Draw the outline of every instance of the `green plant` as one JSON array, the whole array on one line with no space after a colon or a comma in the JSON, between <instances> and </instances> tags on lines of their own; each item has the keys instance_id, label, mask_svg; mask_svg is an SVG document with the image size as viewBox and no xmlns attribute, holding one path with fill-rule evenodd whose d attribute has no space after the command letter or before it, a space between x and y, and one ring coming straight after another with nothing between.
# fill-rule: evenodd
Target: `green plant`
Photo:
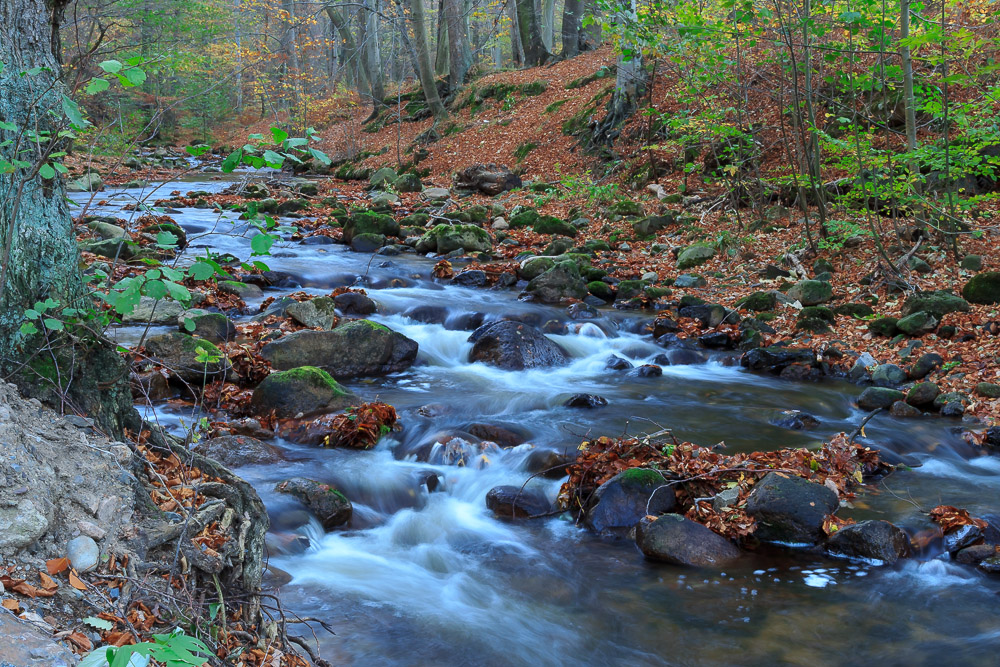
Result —
<instances>
[{"instance_id":1,"label":"green plant","mask_svg":"<svg viewBox=\"0 0 1000 667\"><path fill-rule=\"evenodd\" d=\"M169 633L153 635L153 641L118 647L109 647L94 650L79 663L79 667L136 667L147 664L147 660L138 663L135 658L155 660L167 667L199 667L207 663L214 654L201 639L187 635L179 628Z\"/></svg>"}]
</instances>

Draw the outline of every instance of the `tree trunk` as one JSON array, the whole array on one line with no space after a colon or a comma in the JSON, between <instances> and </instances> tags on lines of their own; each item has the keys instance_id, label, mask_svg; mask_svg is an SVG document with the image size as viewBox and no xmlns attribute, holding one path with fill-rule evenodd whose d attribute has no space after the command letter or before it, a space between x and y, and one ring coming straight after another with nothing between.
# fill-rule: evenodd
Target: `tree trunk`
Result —
<instances>
[{"instance_id":1,"label":"tree trunk","mask_svg":"<svg viewBox=\"0 0 1000 667\"><path fill-rule=\"evenodd\" d=\"M608 106L608 113L595 129L594 138L595 142L610 144L616 139L619 133L618 127L638 108L639 102L645 91L648 76L642 65L641 52L632 45L622 44L622 48L627 48L631 57L619 56L617 64L617 71L615 88ZM634 22L636 18L636 0L631 0L631 6L622 9L622 23Z\"/></svg>"},{"instance_id":2,"label":"tree trunk","mask_svg":"<svg viewBox=\"0 0 1000 667\"><path fill-rule=\"evenodd\" d=\"M907 149L911 154L917 149L915 108L916 104L914 91L913 64L910 49L907 41L910 35L910 0L900 0L901 26L901 41L900 54L903 71L904 87L904 98L905 128L907 143ZM911 157L911 170L913 169L912 156Z\"/></svg>"},{"instance_id":3,"label":"tree trunk","mask_svg":"<svg viewBox=\"0 0 1000 667\"><path fill-rule=\"evenodd\" d=\"M408 38L405 31L401 31L405 41L414 54L415 64L425 98L436 122L447 119L448 113L443 104L438 93L430 57L426 29L423 0L409 0L408 4L409 8L413 34L412 43Z\"/></svg>"},{"instance_id":4,"label":"tree trunk","mask_svg":"<svg viewBox=\"0 0 1000 667\"><path fill-rule=\"evenodd\" d=\"M542 40L546 50L550 53L554 51L555 7L555 0L541 0L542 36Z\"/></svg>"},{"instance_id":5,"label":"tree trunk","mask_svg":"<svg viewBox=\"0 0 1000 667\"><path fill-rule=\"evenodd\" d=\"M350 71L354 73L359 92L371 92L371 86L368 80L366 69L358 63L358 50L353 36L347 21L341 13L333 6L328 5L324 8L328 17L340 36L343 43L344 60Z\"/></svg>"},{"instance_id":6,"label":"tree trunk","mask_svg":"<svg viewBox=\"0 0 1000 667\"><path fill-rule=\"evenodd\" d=\"M449 61L449 49L448 26L445 7L445 0L439 0L438 5L438 17L436 41L435 72L435 76L447 76L449 73L450 62Z\"/></svg>"},{"instance_id":7,"label":"tree trunk","mask_svg":"<svg viewBox=\"0 0 1000 667\"><path fill-rule=\"evenodd\" d=\"M530 67L539 65L545 62L552 54L545 47L542 37L540 23L536 14L533 0L517 0L517 14L520 37L524 52L524 65Z\"/></svg>"},{"instance_id":8,"label":"tree trunk","mask_svg":"<svg viewBox=\"0 0 1000 667\"><path fill-rule=\"evenodd\" d=\"M299 68L297 46L297 21L295 13L295 0L281 0L281 8L285 13L283 30L280 38L281 49L285 59L282 69L282 73L284 80L284 86L290 89L291 93L290 99L285 97L286 105L294 109L298 104L298 88L297 79L299 75Z\"/></svg>"},{"instance_id":9,"label":"tree trunk","mask_svg":"<svg viewBox=\"0 0 1000 667\"><path fill-rule=\"evenodd\" d=\"M444 6L446 18L449 48L449 90L455 92L463 83L472 63L472 53L468 40L464 16L462 0L444 0Z\"/></svg>"},{"instance_id":10,"label":"tree trunk","mask_svg":"<svg viewBox=\"0 0 1000 667\"><path fill-rule=\"evenodd\" d=\"M57 407L90 414L108 432L120 438L124 420L133 414L127 382L127 369L112 345L81 330L75 338L52 331L27 337L19 332L27 309L49 298L59 303L54 315L66 307L84 309L93 305L83 286L79 270L79 253L61 179L43 180L34 167L0 175L0 231L3 243L0 267L0 371L27 393L57 403ZM0 118L20 128L12 131L0 129L0 145L9 140L28 149L18 157L41 165L45 148L26 141L21 129L60 131L63 87L58 78L60 45L58 27L68 0L5 0L0 3L0 61L5 65L0 72ZM26 69L43 68L37 75L21 75ZM0 155L10 159L9 148L0 148Z\"/></svg>"},{"instance_id":11,"label":"tree trunk","mask_svg":"<svg viewBox=\"0 0 1000 667\"><path fill-rule=\"evenodd\" d=\"M506 0L505 7L510 23L510 35L512 54L512 61L516 67L523 65L525 58L523 46L521 41L517 5L515 0Z\"/></svg>"},{"instance_id":12,"label":"tree trunk","mask_svg":"<svg viewBox=\"0 0 1000 667\"><path fill-rule=\"evenodd\" d=\"M582 52L596 49L602 42L602 29L600 25L595 22L586 27L582 27L582 22L585 17L589 15L598 16L600 12L595 0L581 0L581 12L579 18L581 25L579 32L579 51Z\"/></svg>"},{"instance_id":13,"label":"tree trunk","mask_svg":"<svg viewBox=\"0 0 1000 667\"><path fill-rule=\"evenodd\" d=\"M571 58L579 54L580 50L580 30L582 18L583 0L565 0L561 33L562 45L562 56L565 58Z\"/></svg>"},{"instance_id":14,"label":"tree trunk","mask_svg":"<svg viewBox=\"0 0 1000 667\"><path fill-rule=\"evenodd\" d=\"M365 33L366 37L364 42L365 66L370 84L373 102L377 108L385 96L384 81L384 76L376 12L378 11L377 0L366 0L365 5L366 16L365 21Z\"/></svg>"}]
</instances>

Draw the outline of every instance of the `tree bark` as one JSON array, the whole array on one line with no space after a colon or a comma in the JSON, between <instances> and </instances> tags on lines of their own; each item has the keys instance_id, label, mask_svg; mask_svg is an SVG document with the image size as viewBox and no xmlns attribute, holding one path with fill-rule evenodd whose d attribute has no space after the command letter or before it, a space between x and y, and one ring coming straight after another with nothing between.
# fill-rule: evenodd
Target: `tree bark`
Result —
<instances>
[{"instance_id":1,"label":"tree bark","mask_svg":"<svg viewBox=\"0 0 1000 667\"><path fill-rule=\"evenodd\" d=\"M512 61L516 67L523 65L525 59L523 46L521 41L517 5L515 0L505 0L504 7L510 21L510 36L512 55Z\"/></svg>"},{"instance_id":2,"label":"tree bark","mask_svg":"<svg viewBox=\"0 0 1000 667\"><path fill-rule=\"evenodd\" d=\"M579 54L580 50L580 31L582 19L583 7L583 0L566 0L564 7L561 35L562 45L562 56L565 58L571 58Z\"/></svg>"},{"instance_id":3,"label":"tree bark","mask_svg":"<svg viewBox=\"0 0 1000 667\"><path fill-rule=\"evenodd\" d=\"M647 80L647 75L642 62L641 52L634 45L622 44L623 50L627 50L628 55L622 55L618 57L615 89L608 105L608 113L595 129L594 138L596 142L610 144L616 139L619 133L618 127L638 108L639 102L645 91ZM621 10L621 21L633 23L636 19L636 0L631 0L631 5Z\"/></svg>"},{"instance_id":4,"label":"tree bark","mask_svg":"<svg viewBox=\"0 0 1000 667\"><path fill-rule=\"evenodd\" d=\"M524 52L524 65L530 67L539 65L545 62L552 55L544 45L537 13L535 11L533 0L517 0L517 14L520 39Z\"/></svg>"},{"instance_id":5,"label":"tree bark","mask_svg":"<svg viewBox=\"0 0 1000 667\"><path fill-rule=\"evenodd\" d=\"M448 113L443 104L438 93L429 51L426 29L426 21L423 6L423 0L408 0L413 38L412 43L404 30L402 33L404 40L413 53L418 76L428 105L436 122L447 119Z\"/></svg>"},{"instance_id":6,"label":"tree bark","mask_svg":"<svg viewBox=\"0 0 1000 667\"><path fill-rule=\"evenodd\" d=\"M462 0L444 0L444 5L447 27L449 50L449 91L456 91L463 83L472 63L472 54L467 35Z\"/></svg>"},{"instance_id":7,"label":"tree bark","mask_svg":"<svg viewBox=\"0 0 1000 667\"><path fill-rule=\"evenodd\" d=\"M363 46L365 56L364 63L369 81L374 104L377 108L385 96L384 76L378 27L377 14L377 0L365 0L365 37Z\"/></svg>"},{"instance_id":8,"label":"tree bark","mask_svg":"<svg viewBox=\"0 0 1000 667\"><path fill-rule=\"evenodd\" d=\"M371 85L368 79L366 70L358 61L358 49L348 23L342 14L334 6L328 5L324 8L332 24L340 35L343 45L344 63L354 75L356 84L361 92L371 92Z\"/></svg>"},{"instance_id":9,"label":"tree bark","mask_svg":"<svg viewBox=\"0 0 1000 667\"><path fill-rule=\"evenodd\" d=\"M35 166L0 175L0 229L3 245L0 266L0 371L25 392L56 404L60 408L91 414L104 429L120 438L125 419L133 415L124 362L106 341L80 332L75 339L52 331L27 337L19 332L27 309L49 298L59 303L56 314L66 307L84 309L93 305L82 282L76 240L61 178L42 179ZM0 118L19 127L13 131L0 129L0 145L9 140L14 143L0 150L7 159L14 144L25 149L18 157L39 166L45 159L46 147L24 139L23 128L55 132L61 129L63 83L59 82L60 60L59 24L68 0L5 0L0 3L0 83ZM20 74L33 68L44 68L37 74Z\"/></svg>"},{"instance_id":10,"label":"tree bark","mask_svg":"<svg viewBox=\"0 0 1000 667\"><path fill-rule=\"evenodd\" d=\"M434 64L436 76L447 76L449 72L450 61L449 50L448 25L445 8L445 0L438 0L438 18L436 40L436 52Z\"/></svg>"},{"instance_id":11,"label":"tree bark","mask_svg":"<svg viewBox=\"0 0 1000 667\"><path fill-rule=\"evenodd\" d=\"M580 52L590 51L595 49L602 43L602 29L600 25L595 22L586 27L582 27L582 21L588 15L599 15L600 13L595 0L581 0L581 11L579 19L581 23L581 27L579 31L579 42L578 47Z\"/></svg>"},{"instance_id":12,"label":"tree bark","mask_svg":"<svg viewBox=\"0 0 1000 667\"><path fill-rule=\"evenodd\" d=\"M547 51L554 52L555 9L555 0L541 0L542 38L543 43Z\"/></svg>"}]
</instances>

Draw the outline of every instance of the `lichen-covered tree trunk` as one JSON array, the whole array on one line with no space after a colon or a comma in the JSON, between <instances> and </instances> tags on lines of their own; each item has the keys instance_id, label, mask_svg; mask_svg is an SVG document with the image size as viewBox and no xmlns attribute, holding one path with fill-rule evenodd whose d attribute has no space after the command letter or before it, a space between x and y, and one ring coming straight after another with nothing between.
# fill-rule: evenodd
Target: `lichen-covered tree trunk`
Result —
<instances>
[{"instance_id":1,"label":"lichen-covered tree trunk","mask_svg":"<svg viewBox=\"0 0 1000 667\"><path fill-rule=\"evenodd\" d=\"M340 10L331 5L323 7L331 23L339 34L343 44L343 55L345 63L353 74L359 90L371 91L366 69L358 61L358 49L347 20Z\"/></svg>"},{"instance_id":2,"label":"lichen-covered tree trunk","mask_svg":"<svg viewBox=\"0 0 1000 667\"><path fill-rule=\"evenodd\" d=\"M430 56L427 36L425 15L422 0L408 0L413 36L412 42L407 45L412 51L418 76L428 105L436 121L448 119L448 113L443 104L438 93ZM404 32L404 41L410 41Z\"/></svg>"},{"instance_id":3,"label":"lichen-covered tree trunk","mask_svg":"<svg viewBox=\"0 0 1000 667\"><path fill-rule=\"evenodd\" d=\"M514 0L508 0L505 4L505 10L510 21L510 37L512 53L512 60L515 65L519 66L523 64L525 57L520 35L517 4Z\"/></svg>"},{"instance_id":4,"label":"lichen-covered tree trunk","mask_svg":"<svg viewBox=\"0 0 1000 667\"><path fill-rule=\"evenodd\" d=\"M454 92L463 84L466 76L472 64L472 53L468 39L463 9L461 0L444 0L444 6L447 28L449 51L449 90Z\"/></svg>"},{"instance_id":5,"label":"lichen-covered tree trunk","mask_svg":"<svg viewBox=\"0 0 1000 667\"><path fill-rule=\"evenodd\" d=\"M445 76L449 74L449 49L448 26L445 10L445 4L444 0L438 0L438 18L436 38L437 42L436 47L436 54L434 63L436 76Z\"/></svg>"},{"instance_id":6,"label":"lichen-covered tree trunk","mask_svg":"<svg viewBox=\"0 0 1000 667\"><path fill-rule=\"evenodd\" d=\"M56 403L56 407L88 414L117 436L131 411L126 369L111 345L96 338L85 339L54 333L26 337L20 333L26 310L38 302L51 298L63 307L88 307L90 303L81 280L78 247L61 179L42 179L35 167L0 175L0 242L0 371L27 392ZM0 119L20 129L0 130L0 145L9 140L14 142L0 150L8 160L17 146L24 150L17 157L38 166L45 147L27 141L21 129L58 130L54 125L62 115L58 26L68 0L0 0Z\"/></svg>"},{"instance_id":7,"label":"lichen-covered tree trunk","mask_svg":"<svg viewBox=\"0 0 1000 667\"><path fill-rule=\"evenodd\" d=\"M562 47L562 54L563 58L571 58L579 54L580 48L580 29L582 20L583 4L583 0L565 0L563 15L561 35Z\"/></svg>"},{"instance_id":8,"label":"lichen-covered tree trunk","mask_svg":"<svg viewBox=\"0 0 1000 667\"><path fill-rule=\"evenodd\" d=\"M543 41L540 22L533 0L517 0L517 13L519 32L524 54L524 65L530 67L542 64L551 56Z\"/></svg>"}]
</instances>

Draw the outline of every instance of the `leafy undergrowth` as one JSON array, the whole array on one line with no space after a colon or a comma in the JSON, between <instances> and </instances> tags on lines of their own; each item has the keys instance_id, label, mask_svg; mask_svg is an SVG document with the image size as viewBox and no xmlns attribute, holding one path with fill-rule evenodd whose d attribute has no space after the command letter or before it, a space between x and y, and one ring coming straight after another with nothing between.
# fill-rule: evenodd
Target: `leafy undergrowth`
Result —
<instances>
[{"instance_id":1,"label":"leafy undergrowth","mask_svg":"<svg viewBox=\"0 0 1000 667\"><path fill-rule=\"evenodd\" d=\"M733 539L747 538L754 533L757 524L745 511L746 500L758 480L768 473L779 472L800 477L827 486L842 499L854 498L853 490L868 479L886 474L892 470L873 449L854 443L842 432L818 449L790 448L761 452L726 454L717 450L724 443L710 449L688 442L677 442L668 430L645 437L619 438L602 437L582 444L577 459L567 469L569 477L560 489L559 502L564 509L576 512L584 511L595 489L622 471L640 467L656 471L663 477L664 486L674 486L679 507L677 512L705 525L717 533ZM712 498L725 489L738 489L738 498L720 512L712 508ZM830 532L851 521L831 517L826 528Z\"/></svg>"}]
</instances>

